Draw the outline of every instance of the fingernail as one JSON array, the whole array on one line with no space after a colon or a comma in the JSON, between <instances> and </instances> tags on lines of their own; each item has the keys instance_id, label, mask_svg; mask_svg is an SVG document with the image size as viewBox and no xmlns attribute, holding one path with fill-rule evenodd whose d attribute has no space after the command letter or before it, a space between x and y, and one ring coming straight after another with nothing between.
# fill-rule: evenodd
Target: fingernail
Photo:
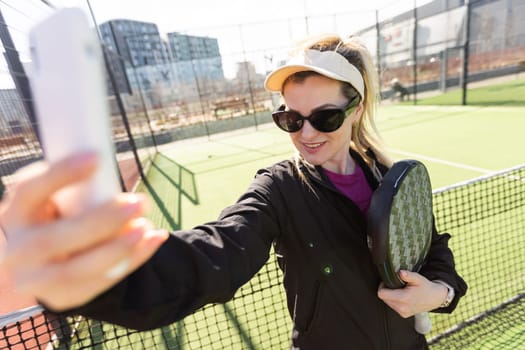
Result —
<instances>
[{"instance_id":1,"label":"fingernail","mask_svg":"<svg viewBox=\"0 0 525 350\"><path fill-rule=\"evenodd\" d=\"M126 194L124 199L125 211L130 214L134 214L138 212L147 212L149 208L149 202L147 198L143 195L139 194Z\"/></svg>"},{"instance_id":2,"label":"fingernail","mask_svg":"<svg viewBox=\"0 0 525 350\"><path fill-rule=\"evenodd\" d=\"M132 215L146 211L145 210L146 202L144 197L135 195L127 195L123 200L123 204L122 211L127 215Z\"/></svg>"},{"instance_id":3,"label":"fingernail","mask_svg":"<svg viewBox=\"0 0 525 350\"><path fill-rule=\"evenodd\" d=\"M142 239L144 235L144 231L140 229L133 229L125 234L125 240L127 244L132 245L136 244L136 243Z\"/></svg>"},{"instance_id":4,"label":"fingernail","mask_svg":"<svg viewBox=\"0 0 525 350\"><path fill-rule=\"evenodd\" d=\"M169 236L169 232L163 229L158 229L156 230L151 230L145 233L144 237L148 246L157 246L161 244L167 240Z\"/></svg>"},{"instance_id":5,"label":"fingernail","mask_svg":"<svg viewBox=\"0 0 525 350\"><path fill-rule=\"evenodd\" d=\"M144 231L154 230L154 225L147 218L143 217L133 219L130 223L130 227L133 229L138 229Z\"/></svg>"},{"instance_id":6,"label":"fingernail","mask_svg":"<svg viewBox=\"0 0 525 350\"><path fill-rule=\"evenodd\" d=\"M141 218L136 218L130 221L127 227L126 233L124 234L127 242L131 244L135 244L146 236L146 232L154 229L153 225L150 221L143 217L139 217Z\"/></svg>"},{"instance_id":7,"label":"fingernail","mask_svg":"<svg viewBox=\"0 0 525 350\"><path fill-rule=\"evenodd\" d=\"M111 279L116 279L124 275L127 271L130 265L130 263L129 259L125 258L112 267L108 270L107 270L105 274L106 278Z\"/></svg>"}]
</instances>

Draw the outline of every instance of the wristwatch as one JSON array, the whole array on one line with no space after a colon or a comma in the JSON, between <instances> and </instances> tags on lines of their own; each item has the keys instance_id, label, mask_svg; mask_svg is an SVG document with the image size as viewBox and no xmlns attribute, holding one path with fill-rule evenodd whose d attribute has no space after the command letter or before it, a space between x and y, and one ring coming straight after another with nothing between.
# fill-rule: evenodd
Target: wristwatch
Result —
<instances>
[{"instance_id":1,"label":"wristwatch","mask_svg":"<svg viewBox=\"0 0 525 350\"><path fill-rule=\"evenodd\" d=\"M448 284L440 280L435 280L434 282L438 283L446 287L447 289L447 295L445 299L439 307L441 308L445 308L449 306L454 298L455 294L455 292L453 288Z\"/></svg>"}]
</instances>

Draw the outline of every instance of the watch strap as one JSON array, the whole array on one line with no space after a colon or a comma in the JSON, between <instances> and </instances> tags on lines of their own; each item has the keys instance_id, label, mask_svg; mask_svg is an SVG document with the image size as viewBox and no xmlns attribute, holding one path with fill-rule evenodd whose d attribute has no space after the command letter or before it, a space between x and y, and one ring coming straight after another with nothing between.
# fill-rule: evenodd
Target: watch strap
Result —
<instances>
[{"instance_id":1,"label":"watch strap","mask_svg":"<svg viewBox=\"0 0 525 350\"><path fill-rule=\"evenodd\" d=\"M455 292L453 288L448 284L447 283L440 280L435 280L434 282L438 283L446 287L447 289L447 296L439 307L441 308L445 308L449 306L452 302L454 298L455 294Z\"/></svg>"}]
</instances>

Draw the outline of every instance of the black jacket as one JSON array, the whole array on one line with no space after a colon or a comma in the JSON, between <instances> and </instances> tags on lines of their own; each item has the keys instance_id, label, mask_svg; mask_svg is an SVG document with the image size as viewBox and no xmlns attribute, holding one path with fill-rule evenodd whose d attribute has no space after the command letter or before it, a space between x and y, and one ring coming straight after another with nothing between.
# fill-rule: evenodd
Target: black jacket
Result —
<instances>
[{"instance_id":1,"label":"black jacket","mask_svg":"<svg viewBox=\"0 0 525 350\"><path fill-rule=\"evenodd\" d=\"M186 231L175 231L149 261L126 279L88 304L70 312L141 330L160 327L181 319L208 303L225 302L232 298L236 290L250 279L267 261L272 243L279 257L279 264L283 270L289 312L293 319L292 348L301 349L344 348L373 350L378 349L426 349L426 339L414 331L414 318L404 319L378 299L377 292L380 278L371 260L366 241L366 222L358 207L328 181L321 168L302 164L300 175L292 160L288 160L259 171L248 189L235 204L223 210L218 220ZM447 245L450 235L435 232L427 262L420 273L432 280L439 279L454 287L457 296L447 309L437 312L451 312L468 287L455 271L453 256ZM379 185L370 169L356 152L351 155L362 168L371 187L375 189ZM387 169L378 163L377 167L383 174Z\"/></svg>"}]
</instances>

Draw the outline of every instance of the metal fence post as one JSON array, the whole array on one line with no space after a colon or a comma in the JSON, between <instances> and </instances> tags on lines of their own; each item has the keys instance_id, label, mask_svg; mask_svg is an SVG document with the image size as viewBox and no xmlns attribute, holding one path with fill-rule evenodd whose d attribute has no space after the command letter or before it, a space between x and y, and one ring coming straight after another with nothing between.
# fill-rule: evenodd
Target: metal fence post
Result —
<instances>
[{"instance_id":1,"label":"metal fence post","mask_svg":"<svg viewBox=\"0 0 525 350\"><path fill-rule=\"evenodd\" d=\"M417 19L417 0L414 0L414 4L413 15L414 20L413 41L413 59L412 57L413 63L413 101L414 105L417 105L417 31L418 22Z\"/></svg>"},{"instance_id":2,"label":"metal fence post","mask_svg":"<svg viewBox=\"0 0 525 350\"><path fill-rule=\"evenodd\" d=\"M465 0L466 11L465 38L463 48L463 65L461 78L462 98L462 105L467 105L467 91L468 69L469 56L470 34L470 29L471 7L471 3L469 0Z\"/></svg>"},{"instance_id":3,"label":"metal fence post","mask_svg":"<svg viewBox=\"0 0 525 350\"><path fill-rule=\"evenodd\" d=\"M246 53L242 28L242 24L238 26L240 36L242 51L244 62L243 66L244 66L246 74L251 105L253 110L253 116L255 125L255 129L258 130L258 125L256 112L256 108L254 99L254 95L252 87L252 82L250 76L250 71L248 66L248 62L246 57Z\"/></svg>"},{"instance_id":4,"label":"metal fence post","mask_svg":"<svg viewBox=\"0 0 525 350\"><path fill-rule=\"evenodd\" d=\"M379 80L379 84L381 88L382 84L381 75L381 66L380 45L381 35L380 31L379 14L379 13L377 9L375 10L376 30L376 55L377 63L376 61L377 72Z\"/></svg>"}]
</instances>

